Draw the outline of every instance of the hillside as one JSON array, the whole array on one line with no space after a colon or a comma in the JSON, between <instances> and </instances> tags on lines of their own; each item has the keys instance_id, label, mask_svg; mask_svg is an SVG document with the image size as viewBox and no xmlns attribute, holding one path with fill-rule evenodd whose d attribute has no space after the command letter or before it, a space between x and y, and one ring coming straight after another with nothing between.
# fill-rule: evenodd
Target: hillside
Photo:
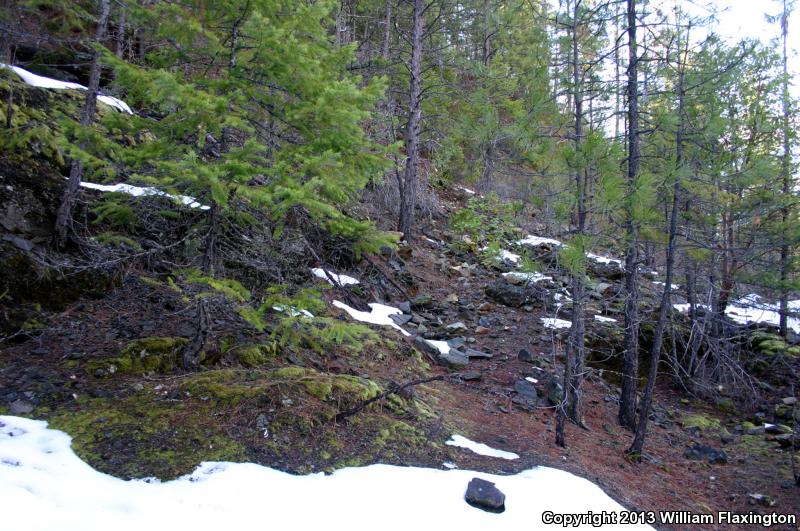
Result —
<instances>
[{"instance_id":1,"label":"hillside","mask_svg":"<svg viewBox=\"0 0 800 531\"><path fill-rule=\"evenodd\" d=\"M11 501L0 512L10 529L208 529L265 522L277 528L320 526L397 529L449 525L463 529L630 528L681 529L796 529L800 506L800 243L794 102L786 41L791 7L784 4L779 39L768 45L755 38L731 46L688 6L669 14L635 2L488 2L227 0L223 2L51 1L0 5L0 500ZM710 30L703 40L691 32L697 26Z\"/></svg>"}]
</instances>

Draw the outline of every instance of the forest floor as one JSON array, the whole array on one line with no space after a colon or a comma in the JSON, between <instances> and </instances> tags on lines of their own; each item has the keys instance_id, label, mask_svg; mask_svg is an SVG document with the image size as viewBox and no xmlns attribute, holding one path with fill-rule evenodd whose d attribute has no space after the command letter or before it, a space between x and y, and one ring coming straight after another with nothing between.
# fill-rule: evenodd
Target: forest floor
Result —
<instances>
[{"instance_id":1,"label":"forest floor","mask_svg":"<svg viewBox=\"0 0 800 531\"><path fill-rule=\"evenodd\" d=\"M185 336L191 333L192 315L175 302L173 292L132 279L103 297L77 301L64 311L45 316L46 325L36 337L0 348L0 412L45 419L74 437L77 453L98 469L123 477L174 476L189 471L201 460L247 460L298 473L383 462L439 468L448 460L460 468L497 473L513 473L539 465L563 469L594 482L630 510L681 510L703 513L722 511L800 513L800 490L791 486L790 453L781 450L765 435L747 435L734 429L748 418L748 412L723 413L712 406L686 399L666 382L656 392L656 410L661 417L652 423L643 463L633 464L624 456L633 436L616 423L618 388L591 370L585 386L585 430L568 423L566 449L554 445L554 410L541 400L537 408L520 408L513 401L515 383L524 378L542 379L559 375L563 335L543 328L544 309L525 310L494 304L483 314L494 324L484 334L467 333L476 340L468 346L494 354L490 360L472 360L466 370L479 372L479 381L447 379L416 386L414 396L428 411L411 413L407 403L394 410L384 404L339 424L319 419L330 404L299 395L289 383L275 384L257 379L269 373L228 368L197 374L98 374L96 362L118 354L131 338ZM440 308L452 307L442 317L464 320L472 331L479 314L458 309L486 303L485 286L499 277L499 272L479 266L470 277L455 276L442 260L441 244L420 238L404 265L414 277L416 293L430 295ZM410 368L409 357L400 351L364 360L356 357L306 358L290 362L316 374L330 374L335 388L337 374L367 374L375 382L402 382L416 375L448 375L453 371L432 364L426 368ZM520 459L506 462L442 444L454 433L520 455ZM719 465L685 458L684 451L696 442L726 451L728 463ZM427 234L445 240L452 237L443 224L428 226ZM216 332L236 334L231 322L215 321ZM534 354L534 364L517 358L522 348ZM291 409L292 421L280 416L282 409ZM386 332L403 344L400 335L386 328ZM274 367L288 365L279 359Z\"/></svg>"}]
</instances>

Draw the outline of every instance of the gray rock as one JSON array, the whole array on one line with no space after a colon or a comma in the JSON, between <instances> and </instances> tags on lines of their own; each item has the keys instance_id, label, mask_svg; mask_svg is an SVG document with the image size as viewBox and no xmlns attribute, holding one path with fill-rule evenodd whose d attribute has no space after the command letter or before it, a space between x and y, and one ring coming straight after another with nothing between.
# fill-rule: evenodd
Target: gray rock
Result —
<instances>
[{"instance_id":1,"label":"gray rock","mask_svg":"<svg viewBox=\"0 0 800 531\"><path fill-rule=\"evenodd\" d=\"M712 464L726 464L728 460L727 454L722 450L718 450L708 446L696 443L692 446L687 448L684 453L684 457L693 460L705 460Z\"/></svg>"},{"instance_id":2,"label":"gray rock","mask_svg":"<svg viewBox=\"0 0 800 531\"><path fill-rule=\"evenodd\" d=\"M555 378L551 378L548 382L546 388L546 397L548 402L550 406L555 406L561 403L564 395L563 391L563 387L561 383Z\"/></svg>"},{"instance_id":3,"label":"gray rock","mask_svg":"<svg viewBox=\"0 0 800 531\"><path fill-rule=\"evenodd\" d=\"M493 356L493 354L469 348L468 348L463 351L469 359L491 359Z\"/></svg>"},{"instance_id":4,"label":"gray rock","mask_svg":"<svg viewBox=\"0 0 800 531\"><path fill-rule=\"evenodd\" d=\"M396 324L400 326L407 324L412 318L412 316L407 314L393 314L389 316L392 321Z\"/></svg>"},{"instance_id":5,"label":"gray rock","mask_svg":"<svg viewBox=\"0 0 800 531\"><path fill-rule=\"evenodd\" d=\"M433 301L432 297L428 295L420 295L416 297L411 301L411 307L414 309L426 309L432 307Z\"/></svg>"},{"instance_id":6,"label":"gray rock","mask_svg":"<svg viewBox=\"0 0 800 531\"><path fill-rule=\"evenodd\" d=\"M446 330L450 333L459 333L463 332L467 330L467 326L461 321L457 321L459 322L452 323L446 326Z\"/></svg>"},{"instance_id":7,"label":"gray rock","mask_svg":"<svg viewBox=\"0 0 800 531\"><path fill-rule=\"evenodd\" d=\"M782 403L785 405L790 406L795 405L797 402L797 398L793 396L791 397L786 397L782 399Z\"/></svg>"},{"instance_id":8,"label":"gray rock","mask_svg":"<svg viewBox=\"0 0 800 531\"><path fill-rule=\"evenodd\" d=\"M530 398L538 399L538 394L534 384L526 380L522 379L515 382L514 390L521 395Z\"/></svg>"},{"instance_id":9,"label":"gray rock","mask_svg":"<svg viewBox=\"0 0 800 531\"><path fill-rule=\"evenodd\" d=\"M466 339L463 337L456 337L447 340L447 344L452 348L459 348L463 346L466 342Z\"/></svg>"},{"instance_id":10,"label":"gray rock","mask_svg":"<svg viewBox=\"0 0 800 531\"><path fill-rule=\"evenodd\" d=\"M800 438L795 438L793 434L789 433L775 436L774 439L782 448L791 448L793 445L795 449L800 449Z\"/></svg>"},{"instance_id":11,"label":"gray rock","mask_svg":"<svg viewBox=\"0 0 800 531\"><path fill-rule=\"evenodd\" d=\"M400 302L397 306L397 308L401 310L404 314L411 314L411 305L409 301L403 301L405 302Z\"/></svg>"},{"instance_id":12,"label":"gray rock","mask_svg":"<svg viewBox=\"0 0 800 531\"><path fill-rule=\"evenodd\" d=\"M497 282L487 287L485 291L487 296L498 303L511 307L520 307L531 301L531 296L528 290L522 287L509 284L506 282Z\"/></svg>"},{"instance_id":13,"label":"gray rock","mask_svg":"<svg viewBox=\"0 0 800 531\"><path fill-rule=\"evenodd\" d=\"M482 375L480 372L476 371L469 371L461 374L461 379L464 381L479 381L482 379Z\"/></svg>"},{"instance_id":14,"label":"gray rock","mask_svg":"<svg viewBox=\"0 0 800 531\"><path fill-rule=\"evenodd\" d=\"M518 357L519 361L530 363L534 363L534 358L532 353L523 347L518 353Z\"/></svg>"},{"instance_id":15,"label":"gray rock","mask_svg":"<svg viewBox=\"0 0 800 531\"><path fill-rule=\"evenodd\" d=\"M34 409L34 405L24 400L19 399L13 402L9 406L9 412L13 415L21 415L30 414Z\"/></svg>"},{"instance_id":16,"label":"gray rock","mask_svg":"<svg viewBox=\"0 0 800 531\"><path fill-rule=\"evenodd\" d=\"M436 358L440 355L439 349L432 345L426 340L420 336L416 336L414 339L414 343L417 348L424 353Z\"/></svg>"},{"instance_id":17,"label":"gray rock","mask_svg":"<svg viewBox=\"0 0 800 531\"><path fill-rule=\"evenodd\" d=\"M505 495L496 487L494 483L478 478L474 478L469 482L465 496L465 501L470 505L485 511L496 513L500 513L504 512L505 508L504 504L505 500Z\"/></svg>"},{"instance_id":18,"label":"gray rock","mask_svg":"<svg viewBox=\"0 0 800 531\"><path fill-rule=\"evenodd\" d=\"M438 361L443 365L453 368L463 368L468 364L469 360L465 354L455 349L450 349L449 353L438 353Z\"/></svg>"}]
</instances>

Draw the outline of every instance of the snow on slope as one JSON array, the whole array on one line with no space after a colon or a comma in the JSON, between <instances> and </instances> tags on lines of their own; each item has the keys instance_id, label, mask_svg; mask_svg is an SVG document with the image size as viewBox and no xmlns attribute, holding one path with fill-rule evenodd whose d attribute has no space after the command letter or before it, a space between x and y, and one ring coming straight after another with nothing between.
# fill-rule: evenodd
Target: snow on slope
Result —
<instances>
[{"instance_id":1,"label":"snow on slope","mask_svg":"<svg viewBox=\"0 0 800 531\"><path fill-rule=\"evenodd\" d=\"M0 62L0 67L4 68L8 68L15 72L26 84L36 87L62 90L65 89L88 90L85 86L75 83L62 81L38 75L16 66L9 66ZM117 98L110 96L98 94L97 99L102 102L122 112L129 114L133 114L131 108L123 101Z\"/></svg>"},{"instance_id":2,"label":"snow on slope","mask_svg":"<svg viewBox=\"0 0 800 531\"><path fill-rule=\"evenodd\" d=\"M403 335L410 336L410 334L395 323L389 316L403 313L400 309L378 303L369 303L372 312L359 311L335 299L332 303L336 307L344 310L354 319L363 322L379 325L390 326L400 331Z\"/></svg>"},{"instance_id":3,"label":"snow on slope","mask_svg":"<svg viewBox=\"0 0 800 531\"><path fill-rule=\"evenodd\" d=\"M152 187L141 187L122 183L111 185L106 185L87 182L82 181L79 186L103 192L113 192L124 193L135 197L156 195L173 198L182 204L191 208L199 208L202 210L209 210L210 206L200 204L193 197L182 195L172 195Z\"/></svg>"},{"instance_id":4,"label":"snow on slope","mask_svg":"<svg viewBox=\"0 0 800 531\"><path fill-rule=\"evenodd\" d=\"M745 325L750 324L765 324L776 328L780 326L780 307L779 303L762 302L762 297L756 294L749 294L729 304L725 310L726 316L736 323ZM788 317L788 327L796 333L800 334L800 318ZM795 312L800 308L800 300L788 301L789 310ZM689 304L685 303L672 305L679 312L689 312ZM698 304L698 308L711 309L709 305Z\"/></svg>"},{"instance_id":5,"label":"snow on slope","mask_svg":"<svg viewBox=\"0 0 800 531\"><path fill-rule=\"evenodd\" d=\"M342 469L329 476L321 474L297 476L249 463L203 463L190 475L164 483L125 481L93 470L72 452L68 434L46 428L46 422L0 415L0 520L4 529L16 531L130 531L180 529L203 531L258 528L266 530L297 529L330 529L403 531L444 527L461 531L499 529L506 531L544 529L542 511L575 513L625 510L598 487L584 479L556 469L538 467L508 476L461 470L443 470L383 465ZM463 499L467 484L474 476L493 482L506 496L506 511L501 514L488 513L467 505ZM625 530L650 529L646 526L625 526Z\"/></svg>"}]
</instances>

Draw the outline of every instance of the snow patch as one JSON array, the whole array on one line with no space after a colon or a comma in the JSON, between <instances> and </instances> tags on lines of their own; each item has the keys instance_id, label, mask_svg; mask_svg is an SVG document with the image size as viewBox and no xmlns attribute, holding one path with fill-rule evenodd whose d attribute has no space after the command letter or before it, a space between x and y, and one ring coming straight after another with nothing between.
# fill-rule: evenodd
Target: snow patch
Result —
<instances>
[{"instance_id":1,"label":"snow patch","mask_svg":"<svg viewBox=\"0 0 800 531\"><path fill-rule=\"evenodd\" d=\"M594 318L597 321L603 323L613 323L617 322L617 320L613 318L606 317L601 315L595 315Z\"/></svg>"},{"instance_id":2,"label":"snow patch","mask_svg":"<svg viewBox=\"0 0 800 531\"><path fill-rule=\"evenodd\" d=\"M657 281L653 281L653 284L663 287L666 286L665 282ZM671 284L671 288L672 290L676 290L680 288L680 286L675 284Z\"/></svg>"},{"instance_id":3,"label":"snow patch","mask_svg":"<svg viewBox=\"0 0 800 531\"><path fill-rule=\"evenodd\" d=\"M509 460L514 460L519 458L519 455L507 451L495 449L484 444L475 442L463 436L455 434L446 443L447 445L459 447L468 449L479 455L504 459Z\"/></svg>"},{"instance_id":4,"label":"snow patch","mask_svg":"<svg viewBox=\"0 0 800 531\"><path fill-rule=\"evenodd\" d=\"M295 307L291 307L287 308L283 306L278 305L272 307L275 311L283 313L287 313L291 317L296 317L302 315L309 318L313 318L315 316L307 310L303 309L299 310Z\"/></svg>"},{"instance_id":5,"label":"snow patch","mask_svg":"<svg viewBox=\"0 0 800 531\"><path fill-rule=\"evenodd\" d=\"M538 380L534 378L530 377L526 377L525 380L531 383L536 384L538 383Z\"/></svg>"},{"instance_id":6,"label":"snow patch","mask_svg":"<svg viewBox=\"0 0 800 531\"><path fill-rule=\"evenodd\" d=\"M542 321L545 328L553 329L557 329L570 328L572 324L570 321L568 321L556 318L540 318L540 321Z\"/></svg>"},{"instance_id":7,"label":"snow patch","mask_svg":"<svg viewBox=\"0 0 800 531\"><path fill-rule=\"evenodd\" d=\"M517 244L522 245L534 246L549 245L560 247L564 245L561 241L549 238L545 238L533 235L527 235L524 239L517 241Z\"/></svg>"},{"instance_id":8,"label":"snow patch","mask_svg":"<svg viewBox=\"0 0 800 531\"><path fill-rule=\"evenodd\" d=\"M500 251L500 258L513 264L518 264L521 259L521 256L504 249Z\"/></svg>"},{"instance_id":9,"label":"snow patch","mask_svg":"<svg viewBox=\"0 0 800 531\"><path fill-rule=\"evenodd\" d=\"M606 264L615 264L621 268L622 266L622 261L618 259L608 257L599 255L592 253L587 253L587 257L599 263Z\"/></svg>"},{"instance_id":10,"label":"snow patch","mask_svg":"<svg viewBox=\"0 0 800 531\"><path fill-rule=\"evenodd\" d=\"M450 352L451 348L446 341L432 340L427 340L426 338L426 342L432 346L438 349L441 354L447 354Z\"/></svg>"},{"instance_id":11,"label":"snow patch","mask_svg":"<svg viewBox=\"0 0 800 531\"><path fill-rule=\"evenodd\" d=\"M374 529L377 521L387 531L396 531L446 526L461 531L495 529L527 531L538 526L544 510L558 513L617 512L625 509L589 481L557 469L537 467L512 475L497 475L467 470L449 470L381 465L337 470L332 474L293 475L250 463L203 463L190 475L164 483L122 480L96 471L80 460L70 448L70 437L63 432L47 429L45 422L5 416L0 417L0 462L16 463L13 467L0 464L0 496L4 529L15 530L106 531L134 531L166 529L190 529L197 531L250 528L254 522L265 522L268 529ZM494 483L506 496L506 511L499 515L473 509L462 500L467 483L476 476ZM627 526L631 530L651 528Z\"/></svg>"},{"instance_id":12,"label":"snow patch","mask_svg":"<svg viewBox=\"0 0 800 531\"><path fill-rule=\"evenodd\" d=\"M552 280L552 277L541 274L543 273L533 272L529 273L517 272L506 272L508 273L503 273L502 277L517 279L515 280L525 281L530 283L534 283L546 280Z\"/></svg>"},{"instance_id":13,"label":"snow patch","mask_svg":"<svg viewBox=\"0 0 800 531\"><path fill-rule=\"evenodd\" d=\"M358 321L379 325L390 326L398 330L406 337L411 335L395 323L389 316L403 313L400 309L378 303L369 303L372 312L366 312L357 310L335 299L332 303L335 307L345 310L352 318Z\"/></svg>"},{"instance_id":14,"label":"snow patch","mask_svg":"<svg viewBox=\"0 0 800 531\"><path fill-rule=\"evenodd\" d=\"M65 89L88 90L85 86L75 83L62 81L38 75L16 66L10 66L6 64L0 63L0 67L11 69L27 84L35 87L61 90ZM110 96L98 94L97 99L102 102L122 112L129 114L134 114L129 106L123 101L117 98Z\"/></svg>"},{"instance_id":15,"label":"snow patch","mask_svg":"<svg viewBox=\"0 0 800 531\"><path fill-rule=\"evenodd\" d=\"M327 271L322 268L314 268L310 271L312 271L313 275L321 279L325 280L331 284L334 285L329 276L333 278L339 284L343 286L348 285L354 285L359 284L359 280L349 276L345 275L339 275L330 271Z\"/></svg>"},{"instance_id":16,"label":"snow patch","mask_svg":"<svg viewBox=\"0 0 800 531\"><path fill-rule=\"evenodd\" d=\"M460 189L467 193L469 195L476 195L476 192L470 189L463 186L460 186Z\"/></svg>"},{"instance_id":17,"label":"snow patch","mask_svg":"<svg viewBox=\"0 0 800 531\"><path fill-rule=\"evenodd\" d=\"M196 201L193 197L182 195L172 195L152 187L141 187L122 183L111 185L106 185L81 181L80 186L82 187L103 192L111 192L124 193L135 197L146 196L158 196L169 197L176 200L182 204L191 208L199 208L202 210L209 210L211 206L203 205Z\"/></svg>"}]
</instances>

